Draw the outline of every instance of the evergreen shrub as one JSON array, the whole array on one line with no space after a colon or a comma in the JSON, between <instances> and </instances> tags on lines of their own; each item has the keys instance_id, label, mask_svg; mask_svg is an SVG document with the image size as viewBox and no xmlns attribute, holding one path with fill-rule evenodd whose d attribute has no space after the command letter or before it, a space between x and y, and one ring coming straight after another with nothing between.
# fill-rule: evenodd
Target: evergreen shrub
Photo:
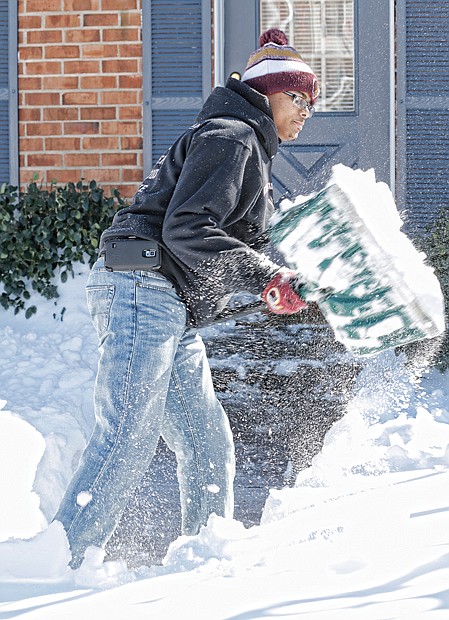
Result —
<instances>
[{"instance_id":1,"label":"evergreen shrub","mask_svg":"<svg viewBox=\"0 0 449 620\"><path fill-rule=\"evenodd\" d=\"M449 326L449 208L447 207L440 210L434 222L417 241L418 246L427 256L428 262L434 269L441 286L445 302L446 325ZM445 333L440 339L440 344L439 349L434 358L434 365L442 371L449 369L449 339L448 328Z\"/></svg>"},{"instance_id":2,"label":"evergreen shrub","mask_svg":"<svg viewBox=\"0 0 449 620\"><path fill-rule=\"evenodd\" d=\"M24 309L27 319L36 312L36 306L26 304L30 297L30 288L49 300L59 296L55 280L59 277L64 283L70 274L74 277L73 266L75 262L94 264L101 232L109 225L117 209L126 204L115 188L107 198L103 189L93 180L86 184L81 180L76 183L69 183L62 187L53 182L45 190L34 181L29 184L25 191L20 191L17 187L3 183L0 188L0 304L5 309L12 308L15 314Z\"/></svg>"}]
</instances>

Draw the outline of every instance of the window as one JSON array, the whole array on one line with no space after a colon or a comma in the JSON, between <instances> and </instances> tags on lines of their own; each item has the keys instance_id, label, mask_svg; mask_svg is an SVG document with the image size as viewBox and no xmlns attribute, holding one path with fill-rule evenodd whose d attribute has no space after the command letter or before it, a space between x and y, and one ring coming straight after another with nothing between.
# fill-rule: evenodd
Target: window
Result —
<instances>
[{"instance_id":1,"label":"window","mask_svg":"<svg viewBox=\"0 0 449 620\"><path fill-rule=\"evenodd\" d=\"M354 59L354 0L261 0L261 32L273 27L279 28L287 34L290 44L297 49L307 64L309 64L319 79L321 91L316 107L318 112L351 112L355 110Z\"/></svg>"}]
</instances>

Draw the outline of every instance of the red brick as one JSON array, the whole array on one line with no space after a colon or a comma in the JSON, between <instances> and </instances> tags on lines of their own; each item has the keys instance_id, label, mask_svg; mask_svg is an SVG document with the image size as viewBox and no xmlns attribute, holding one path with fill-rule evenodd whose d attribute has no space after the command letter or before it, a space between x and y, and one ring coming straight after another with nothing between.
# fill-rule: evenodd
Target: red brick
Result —
<instances>
[{"instance_id":1,"label":"red brick","mask_svg":"<svg viewBox=\"0 0 449 620\"><path fill-rule=\"evenodd\" d=\"M119 108L119 119L135 119L140 120L142 117L142 110L141 106L124 106Z\"/></svg>"},{"instance_id":2,"label":"red brick","mask_svg":"<svg viewBox=\"0 0 449 620\"><path fill-rule=\"evenodd\" d=\"M43 167L41 168L59 166L63 165L62 154L57 154L39 153L37 154L28 154L27 162L29 167Z\"/></svg>"},{"instance_id":3,"label":"red brick","mask_svg":"<svg viewBox=\"0 0 449 620\"><path fill-rule=\"evenodd\" d=\"M90 134L98 134L100 126L98 122L68 122L64 124L64 135L68 135L73 134L77 135Z\"/></svg>"},{"instance_id":4,"label":"red brick","mask_svg":"<svg viewBox=\"0 0 449 620\"><path fill-rule=\"evenodd\" d=\"M100 165L100 153L87 153L83 152L81 153L66 153L64 160L65 165L70 166L74 166L83 167L87 166L92 167L96 167Z\"/></svg>"},{"instance_id":5,"label":"red brick","mask_svg":"<svg viewBox=\"0 0 449 620\"><path fill-rule=\"evenodd\" d=\"M69 28L79 28L81 24L80 20L80 16L75 14L68 14L60 13L62 14L48 15L45 16L45 27L49 29L62 28L64 29Z\"/></svg>"},{"instance_id":6,"label":"red brick","mask_svg":"<svg viewBox=\"0 0 449 620\"><path fill-rule=\"evenodd\" d=\"M104 60L102 63L102 73L135 73L138 67L135 59L113 59L109 60Z\"/></svg>"},{"instance_id":7,"label":"red brick","mask_svg":"<svg viewBox=\"0 0 449 620\"><path fill-rule=\"evenodd\" d=\"M87 14L83 16L83 25L87 27L94 27L115 26L119 26L119 15L116 13L103 13L91 14Z\"/></svg>"},{"instance_id":8,"label":"red brick","mask_svg":"<svg viewBox=\"0 0 449 620\"><path fill-rule=\"evenodd\" d=\"M83 175L85 178L94 179L100 182L106 181L107 182L115 182L119 180L120 174L120 170L99 168L95 170L85 170Z\"/></svg>"},{"instance_id":9,"label":"red brick","mask_svg":"<svg viewBox=\"0 0 449 620\"><path fill-rule=\"evenodd\" d=\"M121 140L121 148L124 150L139 150L143 149L143 138L140 136L122 136L120 140Z\"/></svg>"},{"instance_id":10,"label":"red brick","mask_svg":"<svg viewBox=\"0 0 449 620\"><path fill-rule=\"evenodd\" d=\"M42 152L44 149L44 141L41 137L35 138L29 138L21 137L19 140L19 152L32 151L37 151Z\"/></svg>"},{"instance_id":11,"label":"red brick","mask_svg":"<svg viewBox=\"0 0 449 620\"><path fill-rule=\"evenodd\" d=\"M106 135L110 134L113 135L138 135L138 126L136 122L130 121L128 122L104 122L102 128L102 133Z\"/></svg>"},{"instance_id":12,"label":"red brick","mask_svg":"<svg viewBox=\"0 0 449 620\"><path fill-rule=\"evenodd\" d=\"M90 91L73 91L71 92L67 92L62 95L63 104L68 106L73 105L96 105L98 102L98 96L96 92Z\"/></svg>"},{"instance_id":13,"label":"red brick","mask_svg":"<svg viewBox=\"0 0 449 620\"><path fill-rule=\"evenodd\" d=\"M107 5L109 10L128 11L135 9L137 9L137 0L107 0Z\"/></svg>"},{"instance_id":14,"label":"red brick","mask_svg":"<svg viewBox=\"0 0 449 620\"><path fill-rule=\"evenodd\" d=\"M123 91L120 90L116 91L105 91L101 93L101 102L107 105L116 104L124 104L122 105L131 104L135 104L137 101L137 93L134 91Z\"/></svg>"},{"instance_id":15,"label":"red brick","mask_svg":"<svg viewBox=\"0 0 449 620\"><path fill-rule=\"evenodd\" d=\"M48 121L57 120L61 120L65 121L70 120L79 120L78 108L72 107L73 108L65 107L58 107L56 108L48 107L44 109L44 120Z\"/></svg>"},{"instance_id":16,"label":"red brick","mask_svg":"<svg viewBox=\"0 0 449 620\"><path fill-rule=\"evenodd\" d=\"M42 77L19 77L18 82L19 92L25 90L41 90L42 86Z\"/></svg>"},{"instance_id":17,"label":"red brick","mask_svg":"<svg viewBox=\"0 0 449 620\"><path fill-rule=\"evenodd\" d=\"M98 73L100 73L100 63L97 61L90 61L77 60L73 61L64 61L64 73L67 74Z\"/></svg>"},{"instance_id":18,"label":"red brick","mask_svg":"<svg viewBox=\"0 0 449 620\"><path fill-rule=\"evenodd\" d=\"M41 108L37 107L27 108L23 108L19 108L18 114L19 118L19 122L34 121L41 121Z\"/></svg>"},{"instance_id":19,"label":"red brick","mask_svg":"<svg viewBox=\"0 0 449 620\"><path fill-rule=\"evenodd\" d=\"M21 186L22 191L26 191L27 186L31 183L36 181L33 181L33 176L36 171L32 171L28 170L28 166L26 164L26 156L19 158L20 168L23 173L21 171L21 177L23 182ZM41 172L39 179L46 183L46 180Z\"/></svg>"},{"instance_id":20,"label":"red brick","mask_svg":"<svg viewBox=\"0 0 449 620\"><path fill-rule=\"evenodd\" d=\"M35 62L30 61L30 62L25 63L26 73L28 75L35 75L56 74L60 74L62 66L60 62L53 61Z\"/></svg>"},{"instance_id":21,"label":"red brick","mask_svg":"<svg viewBox=\"0 0 449 620\"><path fill-rule=\"evenodd\" d=\"M117 113L116 108L112 107L104 107L94 106L96 107L81 108L80 111L81 116L79 117L83 120L109 120L117 118Z\"/></svg>"},{"instance_id":22,"label":"red brick","mask_svg":"<svg viewBox=\"0 0 449 620\"><path fill-rule=\"evenodd\" d=\"M103 41L107 42L110 41L140 41L140 29L136 28L118 28L116 29L104 30L103 35Z\"/></svg>"},{"instance_id":23,"label":"red brick","mask_svg":"<svg viewBox=\"0 0 449 620\"><path fill-rule=\"evenodd\" d=\"M73 90L78 89L78 76L52 76L50 77L43 77L43 88L46 90Z\"/></svg>"},{"instance_id":24,"label":"red brick","mask_svg":"<svg viewBox=\"0 0 449 620\"><path fill-rule=\"evenodd\" d=\"M80 169L69 169L63 168L65 169L52 169L51 174L52 178L56 179L57 183L62 185L70 182L77 183L84 175Z\"/></svg>"},{"instance_id":25,"label":"red brick","mask_svg":"<svg viewBox=\"0 0 449 620\"><path fill-rule=\"evenodd\" d=\"M124 12L120 13L120 26L136 26L140 27L141 23L141 15L140 11L136 11L132 12Z\"/></svg>"},{"instance_id":26,"label":"red brick","mask_svg":"<svg viewBox=\"0 0 449 620\"><path fill-rule=\"evenodd\" d=\"M42 106L60 105L60 94L57 92L27 92L25 95L25 104L34 107Z\"/></svg>"},{"instance_id":27,"label":"red brick","mask_svg":"<svg viewBox=\"0 0 449 620\"><path fill-rule=\"evenodd\" d=\"M118 55L118 46L115 44L104 44L100 43L98 44L85 44L82 49L83 58L116 58Z\"/></svg>"},{"instance_id":28,"label":"red brick","mask_svg":"<svg viewBox=\"0 0 449 620\"><path fill-rule=\"evenodd\" d=\"M50 137L45 139L45 147L46 151L79 151L81 146L81 139L78 137L72 137L56 138Z\"/></svg>"},{"instance_id":29,"label":"red brick","mask_svg":"<svg viewBox=\"0 0 449 620\"><path fill-rule=\"evenodd\" d=\"M41 59L43 54L42 53L42 48L35 46L22 46L19 50L19 56L18 54L19 59L24 61L32 59Z\"/></svg>"},{"instance_id":30,"label":"red brick","mask_svg":"<svg viewBox=\"0 0 449 620\"><path fill-rule=\"evenodd\" d=\"M30 44L62 43L62 30L35 30L27 32L27 43Z\"/></svg>"},{"instance_id":31,"label":"red brick","mask_svg":"<svg viewBox=\"0 0 449 620\"><path fill-rule=\"evenodd\" d=\"M42 19L40 15L21 15L19 18L19 28L23 30L42 28Z\"/></svg>"},{"instance_id":32,"label":"red brick","mask_svg":"<svg viewBox=\"0 0 449 620\"><path fill-rule=\"evenodd\" d=\"M65 32L65 38L66 42L70 43L79 42L95 42L100 41L100 31L97 29L87 29L77 30L73 29Z\"/></svg>"},{"instance_id":33,"label":"red brick","mask_svg":"<svg viewBox=\"0 0 449 620\"><path fill-rule=\"evenodd\" d=\"M142 45L139 43L134 43L132 44L125 44L119 45L119 56L124 58L125 57L130 57L137 58L142 56Z\"/></svg>"},{"instance_id":34,"label":"red brick","mask_svg":"<svg viewBox=\"0 0 449 620\"><path fill-rule=\"evenodd\" d=\"M127 199L125 198L131 199L134 195L137 190L139 185L142 180L143 175L141 174L140 180L139 180L138 184L127 185L120 183L116 185L110 187L116 188L119 192L122 198ZM102 186L106 192L106 187L110 186Z\"/></svg>"},{"instance_id":35,"label":"red brick","mask_svg":"<svg viewBox=\"0 0 449 620\"><path fill-rule=\"evenodd\" d=\"M26 12L29 13L37 12L38 13L53 12L57 12L62 10L62 0L27 0L26 7Z\"/></svg>"},{"instance_id":36,"label":"red brick","mask_svg":"<svg viewBox=\"0 0 449 620\"><path fill-rule=\"evenodd\" d=\"M101 137L87 137L83 138L82 144L82 148L86 150L102 150L100 151L109 150L117 150L119 147L118 141L118 137L105 137L99 136Z\"/></svg>"},{"instance_id":37,"label":"red brick","mask_svg":"<svg viewBox=\"0 0 449 620\"><path fill-rule=\"evenodd\" d=\"M100 4L99 0L64 0L64 11L96 11L100 10Z\"/></svg>"},{"instance_id":38,"label":"red brick","mask_svg":"<svg viewBox=\"0 0 449 620\"><path fill-rule=\"evenodd\" d=\"M94 89L100 91L104 89L113 89L117 88L117 77L112 75L96 75L94 76L88 75L84 76L80 76L80 88L85 89Z\"/></svg>"},{"instance_id":39,"label":"red brick","mask_svg":"<svg viewBox=\"0 0 449 620\"><path fill-rule=\"evenodd\" d=\"M62 124L54 122L49 122L47 123L28 123L26 126L26 132L28 136L39 136L62 135Z\"/></svg>"},{"instance_id":40,"label":"red brick","mask_svg":"<svg viewBox=\"0 0 449 620\"><path fill-rule=\"evenodd\" d=\"M80 58L80 50L79 46L63 45L57 45L53 46L45 46L45 58Z\"/></svg>"},{"instance_id":41,"label":"red brick","mask_svg":"<svg viewBox=\"0 0 449 620\"><path fill-rule=\"evenodd\" d=\"M140 182L142 179L142 171L140 168L128 169L124 168L122 171L122 180L125 181L131 181Z\"/></svg>"},{"instance_id":42,"label":"red brick","mask_svg":"<svg viewBox=\"0 0 449 620\"><path fill-rule=\"evenodd\" d=\"M118 76L119 78L119 88L124 90L131 89L136 89L140 90L142 87L142 74L137 74L135 75L122 75Z\"/></svg>"},{"instance_id":43,"label":"red brick","mask_svg":"<svg viewBox=\"0 0 449 620\"><path fill-rule=\"evenodd\" d=\"M102 165L109 166L135 166L137 162L137 157L135 153L104 153L102 156Z\"/></svg>"}]
</instances>

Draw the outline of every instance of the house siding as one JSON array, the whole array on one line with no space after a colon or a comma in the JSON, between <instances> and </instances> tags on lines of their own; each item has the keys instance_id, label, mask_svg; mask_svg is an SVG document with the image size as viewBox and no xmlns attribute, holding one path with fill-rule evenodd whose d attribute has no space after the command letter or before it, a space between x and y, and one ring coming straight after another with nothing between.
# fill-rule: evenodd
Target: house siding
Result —
<instances>
[{"instance_id":1,"label":"house siding","mask_svg":"<svg viewBox=\"0 0 449 620\"><path fill-rule=\"evenodd\" d=\"M19 160L21 185L27 185L35 175L45 184L54 180L59 184L95 179L106 190L116 186L123 196L132 196L141 180L143 171L142 116L142 57L141 18L142 0L20 0L18 6Z\"/></svg>"}]
</instances>

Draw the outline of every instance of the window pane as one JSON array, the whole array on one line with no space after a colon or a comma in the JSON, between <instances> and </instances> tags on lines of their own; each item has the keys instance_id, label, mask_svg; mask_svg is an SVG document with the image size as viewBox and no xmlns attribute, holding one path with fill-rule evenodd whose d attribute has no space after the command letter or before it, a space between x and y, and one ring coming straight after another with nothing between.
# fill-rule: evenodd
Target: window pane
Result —
<instances>
[{"instance_id":1,"label":"window pane","mask_svg":"<svg viewBox=\"0 0 449 620\"><path fill-rule=\"evenodd\" d=\"M287 34L290 45L296 48L303 58L319 78L321 93L316 105L317 111L347 112L355 110L354 65L354 0L261 0L261 32L273 27L279 28Z\"/></svg>"}]
</instances>

